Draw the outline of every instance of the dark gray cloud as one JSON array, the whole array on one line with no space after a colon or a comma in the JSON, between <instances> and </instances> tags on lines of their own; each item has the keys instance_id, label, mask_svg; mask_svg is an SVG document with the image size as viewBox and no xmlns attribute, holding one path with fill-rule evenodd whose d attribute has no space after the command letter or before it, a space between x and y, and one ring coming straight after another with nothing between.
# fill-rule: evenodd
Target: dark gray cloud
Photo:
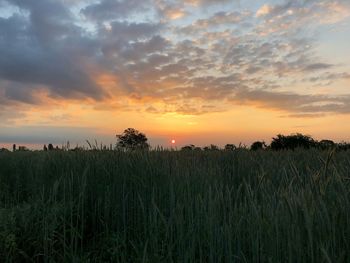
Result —
<instances>
[{"instance_id":1,"label":"dark gray cloud","mask_svg":"<svg viewBox=\"0 0 350 263\"><path fill-rule=\"evenodd\" d=\"M252 104L264 108L283 110L291 112L297 112L294 114L303 115L309 115L325 113L350 113L350 95L344 96L336 96L304 94L300 94L288 92L280 92L259 90L240 89L231 100L235 103L244 104Z\"/></svg>"},{"instance_id":2,"label":"dark gray cloud","mask_svg":"<svg viewBox=\"0 0 350 263\"><path fill-rule=\"evenodd\" d=\"M70 57L63 53L49 52L45 50L20 46L13 46L7 49L5 54L4 52L0 64L0 78L24 84L30 84L26 89L30 88L32 84L42 85L49 89L53 94L68 98L86 94L97 99L102 98L103 94L93 81L90 78L87 72L80 66L76 64L74 58Z\"/></svg>"},{"instance_id":3,"label":"dark gray cloud","mask_svg":"<svg viewBox=\"0 0 350 263\"><path fill-rule=\"evenodd\" d=\"M320 70L329 69L333 67L335 65L324 63L316 63L308 65L303 68L307 71L311 71Z\"/></svg>"},{"instance_id":4,"label":"dark gray cloud","mask_svg":"<svg viewBox=\"0 0 350 263\"><path fill-rule=\"evenodd\" d=\"M106 59L111 61L112 64L120 64L121 67L125 60L132 59L136 60L144 57L153 51L162 50L166 44L165 39L158 34L162 26L161 24L145 23L138 23L118 22L116 21L110 24L110 28L100 28L97 38L102 51Z\"/></svg>"},{"instance_id":5,"label":"dark gray cloud","mask_svg":"<svg viewBox=\"0 0 350 263\"><path fill-rule=\"evenodd\" d=\"M28 84L24 84L16 81L1 81L0 84L0 88L2 92L2 98L8 102L15 102L13 101L21 102L29 104L39 104L40 102L39 98L35 97L33 93L33 91L36 87L32 85Z\"/></svg>"},{"instance_id":6,"label":"dark gray cloud","mask_svg":"<svg viewBox=\"0 0 350 263\"><path fill-rule=\"evenodd\" d=\"M146 38L160 31L161 26L160 24L142 23L131 23L115 21L110 24L111 25L110 34L111 34L116 38L126 40L136 40L142 38Z\"/></svg>"},{"instance_id":7,"label":"dark gray cloud","mask_svg":"<svg viewBox=\"0 0 350 263\"><path fill-rule=\"evenodd\" d=\"M92 57L94 48L93 45L89 46L90 40L85 38L83 30L74 25L69 10L59 1L46 1L42 4L37 1L26 1L16 0L11 2L20 8L28 11L30 16L15 14L7 19L0 18L0 47L2 58L0 61L0 78L4 80L10 81L15 84L1 87L6 90L7 98L23 101L25 97L27 102L31 102L29 93L37 89L47 89L52 96L58 96L68 98L92 97L96 99L102 99L105 95L99 87L90 78L89 73L82 62L84 59L84 50Z\"/></svg>"},{"instance_id":8,"label":"dark gray cloud","mask_svg":"<svg viewBox=\"0 0 350 263\"><path fill-rule=\"evenodd\" d=\"M150 6L151 2L147 0L102 0L98 2L90 5L81 10L81 13L85 15L88 18L99 21L109 20L113 20L115 19L128 17L129 15L139 11L145 11Z\"/></svg>"},{"instance_id":9,"label":"dark gray cloud","mask_svg":"<svg viewBox=\"0 0 350 263\"><path fill-rule=\"evenodd\" d=\"M24 10L29 12L30 27L31 33L35 35L37 38L43 42L53 40L57 37L71 33L74 33L75 28L71 22L72 18L72 15L70 11L61 1L49 0L44 1L28 0L13 0L9 2L18 7L23 11Z\"/></svg>"},{"instance_id":10,"label":"dark gray cloud","mask_svg":"<svg viewBox=\"0 0 350 263\"><path fill-rule=\"evenodd\" d=\"M309 82L316 83L319 85L329 85L333 83L338 80L343 80L350 79L350 74L345 72L335 73L325 72L327 73L322 74L318 76L313 77L303 80Z\"/></svg>"}]
</instances>

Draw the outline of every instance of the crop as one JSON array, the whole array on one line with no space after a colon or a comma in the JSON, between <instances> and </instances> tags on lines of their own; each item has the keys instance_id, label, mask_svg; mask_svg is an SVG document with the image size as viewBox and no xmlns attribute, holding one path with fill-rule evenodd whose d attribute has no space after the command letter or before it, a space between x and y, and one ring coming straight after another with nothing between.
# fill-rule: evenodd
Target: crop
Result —
<instances>
[{"instance_id":1,"label":"crop","mask_svg":"<svg viewBox=\"0 0 350 263\"><path fill-rule=\"evenodd\" d=\"M350 152L329 152L311 149L279 152L265 151L252 152L240 149L234 151L191 151L187 152L169 151L131 152L105 151L57 152L30 152L0 153L0 257L2 262L307 262L350 262Z\"/></svg>"}]
</instances>

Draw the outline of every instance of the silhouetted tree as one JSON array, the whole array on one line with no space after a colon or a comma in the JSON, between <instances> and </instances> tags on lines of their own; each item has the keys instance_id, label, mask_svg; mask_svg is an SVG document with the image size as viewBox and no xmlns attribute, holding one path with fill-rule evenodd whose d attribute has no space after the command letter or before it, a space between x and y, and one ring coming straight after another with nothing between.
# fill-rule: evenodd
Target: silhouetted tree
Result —
<instances>
[{"instance_id":1,"label":"silhouetted tree","mask_svg":"<svg viewBox=\"0 0 350 263\"><path fill-rule=\"evenodd\" d=\"M224 148L226 151L234 151L236 148L237 147L233 144L226 144Z\"/></svg>"},{"instance_id":2,"label":"silhouetted tree","mask_svg":"<svg viewBox=\"0 0 350 263\"><path fill-rule=\"evenodd\" d=\"M250 148L252 151L264 150L267 146L265 142L263 141L257 141L253 143L252 144Z\"/></svg>"},{"instance_id":3,"label":"silhouetted tree","mask_svg":"<svg viewBox=\"0 0 350 263\"><path fill-rule=\"evenodd\" d=\"M46 145L46 143L43 148L44 151L47 151L48 149Z\"/></svg>"},{"instance_id":4,"label":"silhouetted tree","mask_svg":"<svg viewBox=\"0 0 350 263\"><path fill-rule=\"evenodd\" d=\"M53 144L49 143L51 144L48 144L48 149L49 151L53 151L54 149L54 148Z\"/></svg>"},{"instance_id":5,"label":"silhouetted tree","mask_svg":"<svg viewBox=\"0 0 350 263\"><path fill-rule=\"evenodd\" d=\"M147 139L146 135L132 128L127 128L129 129L124 130L123 134L119 135L116 135L117 139L118 139L116 147L119 148L130 150L145 150L149 149L149 144L147 143L148 139Z\"/></svg>"},{"instance_id":6,"label":"silhouetted tree","mask_svg":"<svg viewBox=\"0 0 350 263\"><path fill-rule=\"evenodd\" d=\"M273 150L293 150L297 148L301 148L310 149L308 148L313 147L317 144L316 143L312 137L310 136L297 133L298 134L294 134L287 136L285 136L280 134L272 140L270 147Z\"/></svg>"},{"instance_id":7,"label":"silhouetted tree","mask_svg":"<svg viewBox=\"0 0 350 263\"><path fill-rule=\"evenodd\" d=\"M286 148L286 141L285 143L286 139L285 136L279 134L279 136L278 134L276 138L275 136L272 140L271 145L270 143L270 148L273 150L281 150Z\"/></svg>"},{"instance_id":8,"label":"silhouetted tree","mask_svg":"<svg viewBox=\"0 0 350 263\"><path fill-rule=\"evenodd\" d=\"M17 151L16 150L16 144L13 144L13 152Z\"/></svg>"}]
</instances>

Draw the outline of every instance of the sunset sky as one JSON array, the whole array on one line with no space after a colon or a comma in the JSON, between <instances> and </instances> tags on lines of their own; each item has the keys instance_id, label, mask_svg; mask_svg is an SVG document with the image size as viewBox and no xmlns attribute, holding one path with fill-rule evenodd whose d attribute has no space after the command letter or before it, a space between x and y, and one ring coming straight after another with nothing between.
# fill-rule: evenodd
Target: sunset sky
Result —
<instances>
[{"instance_id":1,"label":"sunset sky","mask_svg":"<svg viewBox=\"0 0 350 263\"><path fill-rule=\"evenodd\" d=\"M86 139L106 143L116 143L115 135L123 132L125 128L132 127L146 133L152 145L169 146L174 138L178 147L191 143L202 146L212 143L222 146L227 143L250 143L256 140L270 141L273 135L299 132L311 135L317 139L350 140L350 0L108 0L0 0L0 148L14 143L36 147L45 143L61 144L67 141L83 144Z\"/></svg>"}]
</instances>

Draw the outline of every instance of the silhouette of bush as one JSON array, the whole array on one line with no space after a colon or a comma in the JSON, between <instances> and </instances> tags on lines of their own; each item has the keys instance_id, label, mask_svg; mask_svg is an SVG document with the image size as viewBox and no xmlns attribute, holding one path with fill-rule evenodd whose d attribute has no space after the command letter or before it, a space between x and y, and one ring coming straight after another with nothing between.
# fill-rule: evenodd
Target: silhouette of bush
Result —
<instances>
[{"instance_id":1,"label":"silhouette of bush","mask_svg":"<svg viewBox=\"0 0 350 263\"><path fill-rule=\"evenodd\" d=\"M54 148L53 144L49 143L51 144L48 144L48 149L49 151L53 151L54 149Z\"/></svg>"},{"instance_id":2,"label":"silhouette of bush","mask_svg":"<svg viewBox=\"0 0 350 263\"><path fill-rule=\"evenodd\" d=\"M251 146L250 149L253 151L263 150L266 149L267 146L265 142L263 141L258 141L254 142Z\"/></svg>"},{"instance_id":3,"label":"silhouette of bush","mask_svg":"<svg viewBox=\"0 0 350 263\"><path fill-rule=\"evenodd\" d=\"M8 149L4 148L0 148L0 152L10 152Z\"/></svg>"},{"instance_id":4,"label":"silhouette of bush","mask_svg":"<svg viewBox=\"0 0 350 263\"><path fill-rule=\"evenodd\" d=\"M201 148L196 146L192 144L190 144L185 146L184 146L179 150L184 151L202 151L202 150Z\"/></svg>"},{"instance_id":5,"label":"silhouette of bush","mask_svg":"<svg viewBox=\"0 0 350 263\"><path fill-rule=\"evenodd\" d=\"M220 150L218 146L212 144L209 146L207 146L202 149L205 151L219 151Z\"/></svg>"},{"instance_id":6,"label":"silhouette of bush","mask_svg":"<svg viewBox=\"0 0 350 263\"><path fill-rule=\"evenodd\" d=\"M337 146L335 142L331 140L322 140L318 142L317 143L317 147L323 150L326 150L335 148Z\"/></svg>"},{"instance_id":7,"label":"silhouette of bush","mask_svg":"<svg viewBox=\"0 0 350 263\"><path fill-rule=\"evenodd\" d=\"M285 136L280 134L272 140L270 147L273 150L293 150L297 148L303 148L308 149L312 147L315 147L316 143L312 137L310 136L297 133L298 134L294 134L287 136Z\"/></svg>"},{"instance_id":8,"label":"silhouette of bush","mask_svg":"<svg viewBox=\"0 0 350 263\"><path fill-rule=\"evenodd\" d=\"M127 128L129 129L124 130L123 134L119 135L116 135L116 136L118 140L116 145L118 149L133 150L148 150L149 148L149 144L147 143L148 139L147 139L146 135L132 128Z\"/></svg>"},{"instance_id":9,"label":"silhouette of bush","mask_svg":"<svg viewBox=\"0 0 350 263\"><path fill-rule=\"evenodd\" d=\"M188 145L187 145L181 148L181 151L191 151L195 150L196 146L192 144Z\"/></svg>"}]
</instances>

